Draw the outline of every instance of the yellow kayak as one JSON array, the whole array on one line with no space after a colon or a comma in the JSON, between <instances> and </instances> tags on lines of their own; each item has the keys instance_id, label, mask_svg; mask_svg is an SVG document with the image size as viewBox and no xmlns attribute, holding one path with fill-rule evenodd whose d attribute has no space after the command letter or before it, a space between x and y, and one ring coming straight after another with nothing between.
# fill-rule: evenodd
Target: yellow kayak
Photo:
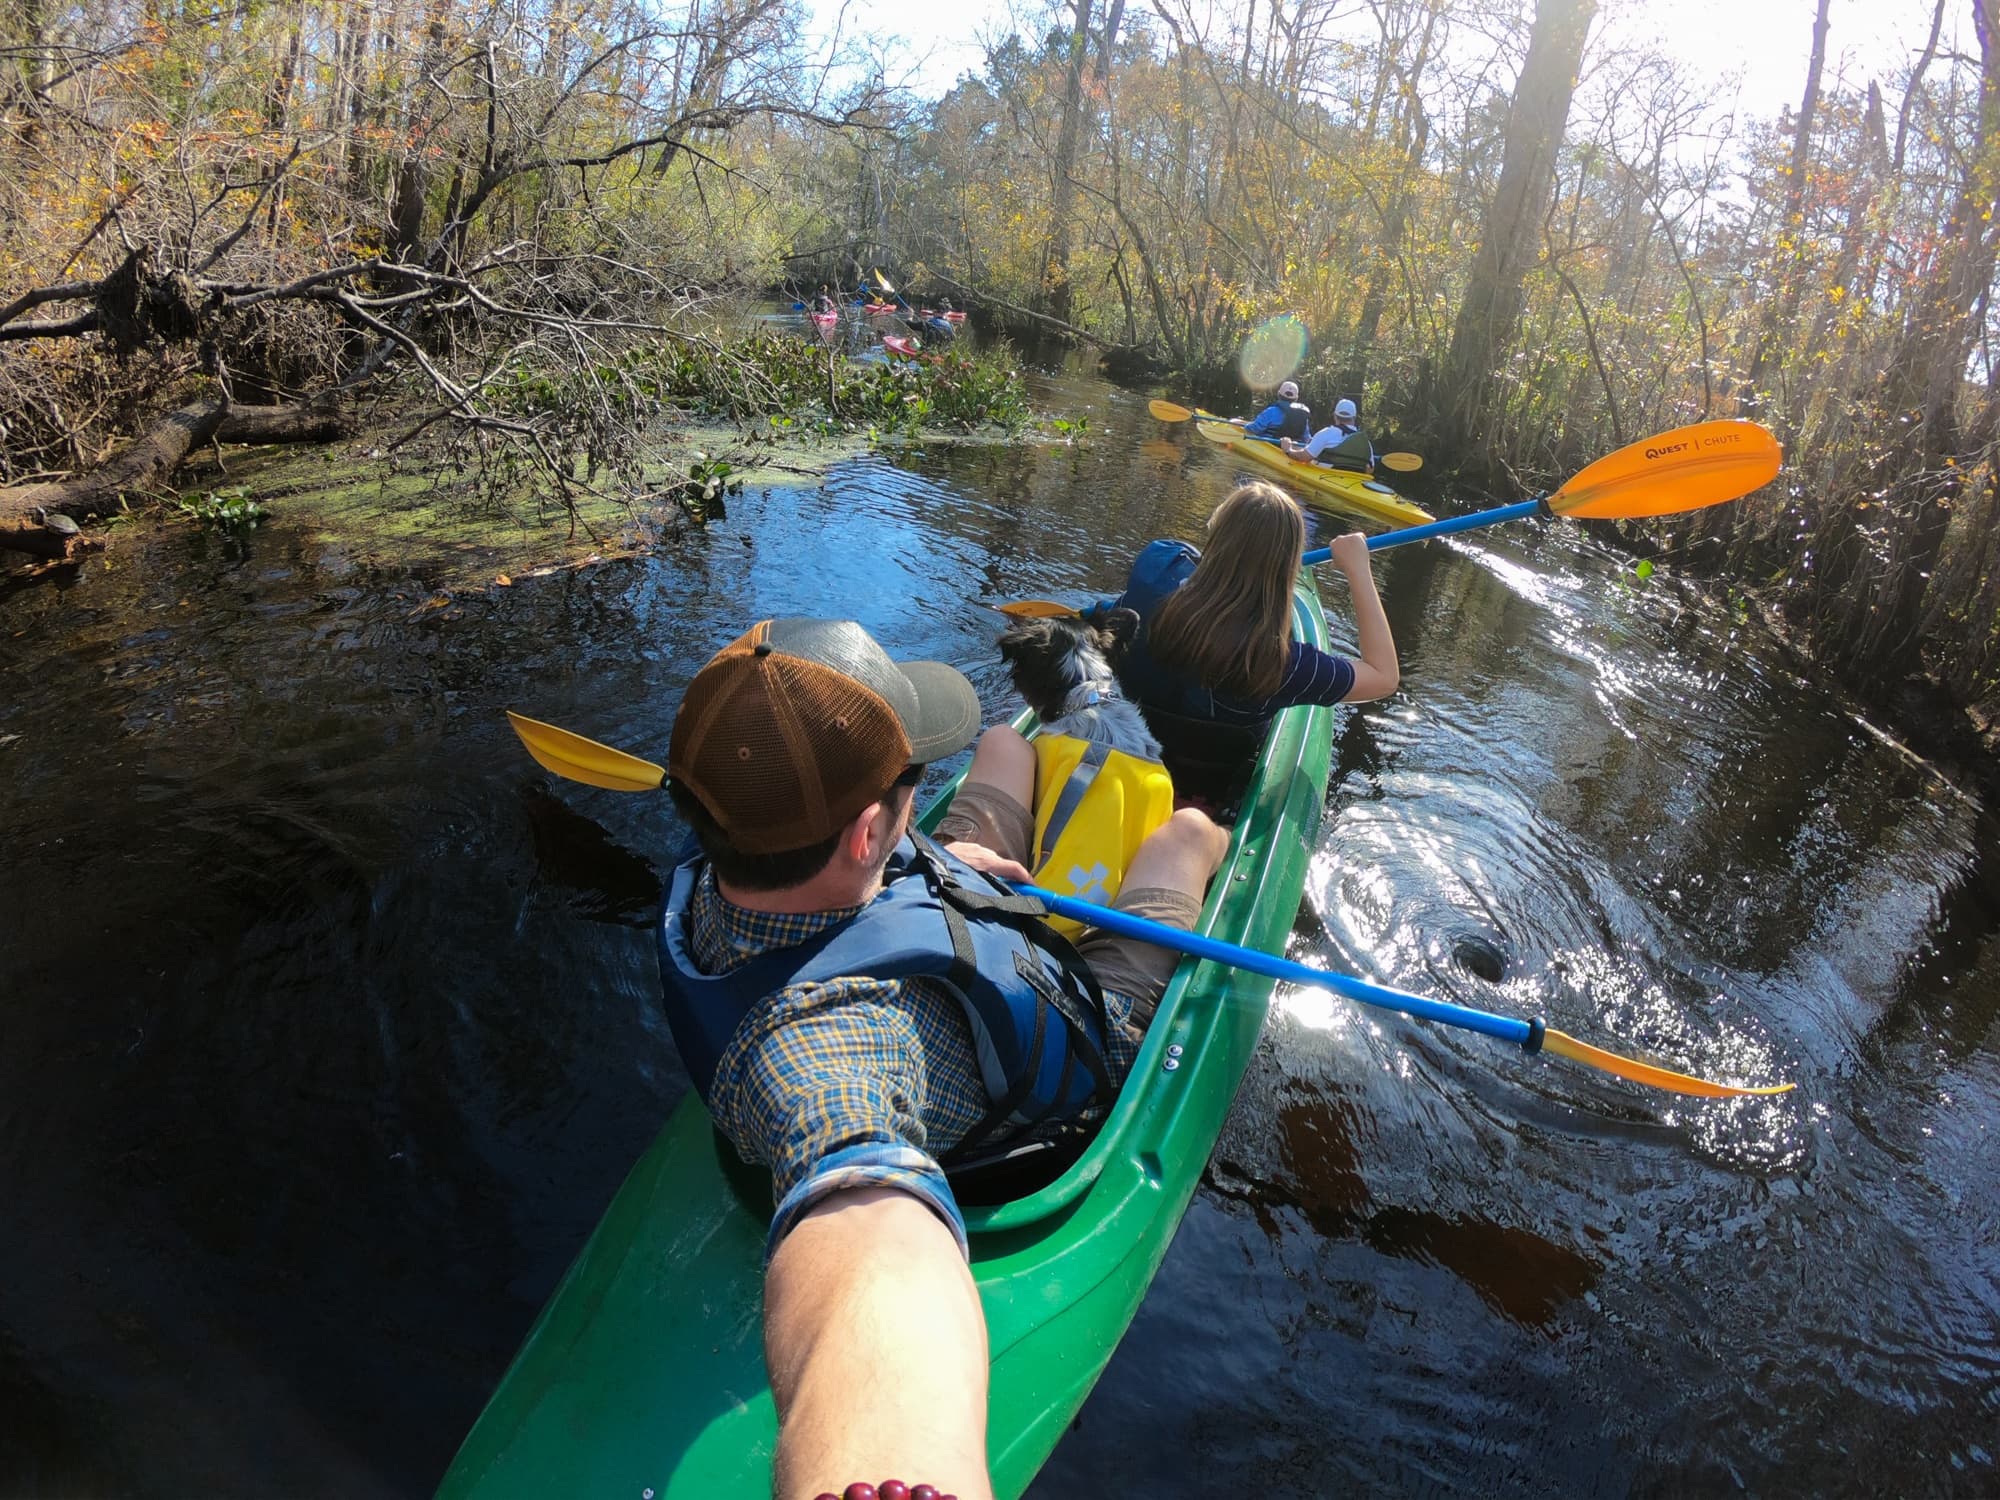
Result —
<instances>
[{"instance_id":1,"label":"yellow kayak","mask_svg":"<svg viewBox=\"0 0 2000 1500\"><path fill-rule=\"evenodd\" d=\"M1310 460L1288 456L1275 443L1245 437L1240 429L1219 420L1198 420L1196 425L1202 436L1254 464L1271 471L1287 485L1313 493L1370 518L1401 526L1421 524L1435 519L1422 508L1403 498L1388 486L1362 473L1326 468Z\"/></svg>"}]
</instances>

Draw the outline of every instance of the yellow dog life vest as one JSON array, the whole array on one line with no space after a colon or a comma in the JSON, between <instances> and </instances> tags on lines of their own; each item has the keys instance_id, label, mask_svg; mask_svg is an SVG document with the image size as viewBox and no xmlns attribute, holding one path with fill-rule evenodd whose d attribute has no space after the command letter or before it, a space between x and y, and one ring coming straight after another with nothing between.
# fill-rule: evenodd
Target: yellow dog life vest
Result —
<instances>
[{"instance_id":1,"label":"yellow dog life vest","mask_svg":"<svg viewBox=\"0 0 2000 1500\"><path fill-rule=\"evenodd\" d=\"M1037 883L1049 890L1106 906L1113 901L1141 841L1168 820L1173 810L1172 778L1162 765L1071 736L1042 735L1033 741L1037 757L1033 869ZM1074 940L1084 924L1053 916L1049 924Z\"/></svg>"}]
</instances>

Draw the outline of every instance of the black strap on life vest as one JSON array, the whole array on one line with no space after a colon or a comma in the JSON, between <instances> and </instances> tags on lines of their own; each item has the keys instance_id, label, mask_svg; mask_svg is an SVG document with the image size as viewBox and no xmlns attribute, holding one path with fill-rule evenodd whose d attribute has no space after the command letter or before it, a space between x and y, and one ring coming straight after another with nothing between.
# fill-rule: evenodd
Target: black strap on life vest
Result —
<instances>
[{"instance_id":1,"label":"black strap on life vest","mask_svg":"<svg viewBox=\"0 0 2000 1500\"><path fill-rule=\"evenodd\" d=\"M962 993L968 993L977 971L967 917L997 920L1018 930L1079 980L1094 1011L1097 1037L1107 1037L1110 1024L1102 990L1093 970L1067 938L1046 924L1047 909L1032 896L969 889L950 872L934 842L912 829L911 836L928 881L939 898L955 956L946 980ZM961 1161L1017 1112L1039 1076L1049 1010L1054 1009L1064 1020L1073 1039L1050 1110L1067 1092L1078 1059L1091 1073L1094 1100L1108 1107L1115 1096L1104 1054L1066 992L1027 955L1016 954L1016 970L1039 999L1029 1056L1007 1097L993 1103L979 1122L940 1161L947 1166ZM1022 1127L1030 1130L1048 1116L1046 1111Z\"/></svg>"}]
</instances>

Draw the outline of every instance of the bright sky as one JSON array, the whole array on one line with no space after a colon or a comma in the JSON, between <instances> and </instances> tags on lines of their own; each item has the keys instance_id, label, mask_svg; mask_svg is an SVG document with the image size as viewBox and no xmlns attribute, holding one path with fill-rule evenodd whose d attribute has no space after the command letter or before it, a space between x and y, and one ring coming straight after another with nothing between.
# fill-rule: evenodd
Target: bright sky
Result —
<instances>
[{"instance_id":1,"label":"bright sky","mask_svg":"<svg viewBox=\"0 0 2000 1500\"><path fill-rule=\"evenodd\" d=\"M1605 0L1593 47L1651 37L1714 82L1718 104L1734 96L1744 114L1770 117L1801 100L1816 0ZM845 0L810 0L823 30L844 12L848 36L899 37L910 44L911 84L922 95L933 98L949 90L963 73L980 69L984 55L978 34L1009 29L1010 0ZM1872 76L1888 81L1924 46L1934 0L1832 0L1825 85L1843 78L1858 89ZM1944 42L1949 45L1964 5L1948 5ZM1356 1L1354 22L1362 35L1372 28L1365 7ZM1533 0L1518 0L1526 14Z\"/></svg>"}]
</instances>

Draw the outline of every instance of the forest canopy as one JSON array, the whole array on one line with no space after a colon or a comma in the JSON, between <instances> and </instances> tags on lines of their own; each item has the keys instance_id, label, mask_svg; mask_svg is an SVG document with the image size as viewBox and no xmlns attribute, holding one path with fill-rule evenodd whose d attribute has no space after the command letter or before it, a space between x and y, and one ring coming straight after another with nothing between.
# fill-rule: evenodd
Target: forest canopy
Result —
<instances>
[{"instance_id":1,"label":"forest canopy","mask_svg":"<svg viewBox=\"0 0 2000 1500\"><path fill-rule=\"evenodd\" d=\"M1195 389L1228 388L1247 336L1275 317L1297 318L1310 337L1298 378L1320 406L1346 394L1491 487L1552 477L1645 432L1704 417L1754 416L1786 442L1786 477L1754 501L1656 528L1650 544L1760 590L1857 684L1885 688L1927 669L1968 705L2000 697L2000 527L1994 524L1991 292L2000 242L2000 0L1927 0L1921 46L1830 71L1827 0L1795 6L1809 60L1780 118L1740 118L1676 57L1611 41L1595 0L1286 0L1276 5L1083 0L1022 12L979 69L933 101L896 87L895 49L828 48L788 0L475 4L464 0L249 0L177 8L150 0L4 0L0 34L0 483L86 471L203 381L230 411L341 411L389 385L424 392L420 421L560 450L575 414L523 416L497 402L511 370L597 364L635 341L665 341L720 359L689 315L707 298L749 289L791 294L883 266L909 285L965 297L1005 325L1059 329Z\"/></svg>"}]
</instances>

